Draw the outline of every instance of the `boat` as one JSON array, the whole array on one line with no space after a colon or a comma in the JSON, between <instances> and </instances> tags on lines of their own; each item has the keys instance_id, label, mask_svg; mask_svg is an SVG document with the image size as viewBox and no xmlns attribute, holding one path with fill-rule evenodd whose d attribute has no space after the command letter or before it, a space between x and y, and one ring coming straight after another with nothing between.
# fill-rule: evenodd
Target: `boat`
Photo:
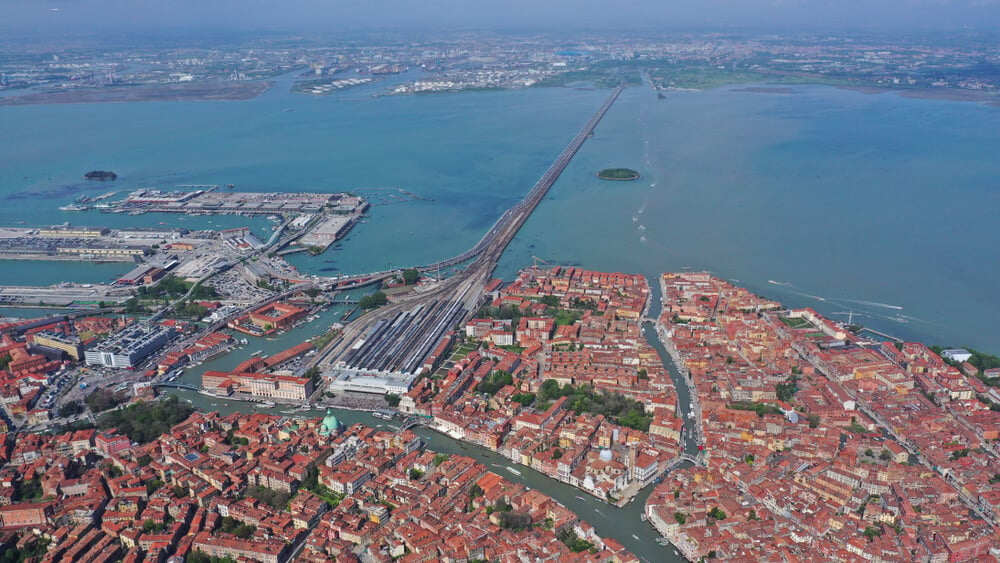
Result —
<instances>
[{"instance_id":1,"label":"boat","mask_svg":"<svg viewBox=\"0 0 1000 563\"><path fill-rule=\"evenodd\" d=\"M632 534L632 536L635 540L639 540L639 538L636 534Z\"/></svg>"},{"instance_id":2,"label":"boat","mask_svg":"<svg viewBox=\"0 0 1000 563\"><path fill-rule=\"evenodd\" d=\"M276 406L276 403L268 401L266 402L261 403L261 407L266 408L272 408Z\"/></svg>"},{"instance_id":3,"label":"boat","mask_svg":"<svg viewBox=\"0 0 1000 563\"><path fill-rule=\"evenodd\" d=\"M579 495L576 495L576 499L580 500L585 502L586 500L587 499Z\"/></svg>"},{"instance_id":4,"label":"boat","mask_svg":"<svg viewBox=\"0 0 1000 563\"><path fill-rule=\"evenodd\" d=\"M518 475L518 476L522 475L521 471L509 466L507 466L506 469L513 474Z\"/></svg>"}]
</instances>

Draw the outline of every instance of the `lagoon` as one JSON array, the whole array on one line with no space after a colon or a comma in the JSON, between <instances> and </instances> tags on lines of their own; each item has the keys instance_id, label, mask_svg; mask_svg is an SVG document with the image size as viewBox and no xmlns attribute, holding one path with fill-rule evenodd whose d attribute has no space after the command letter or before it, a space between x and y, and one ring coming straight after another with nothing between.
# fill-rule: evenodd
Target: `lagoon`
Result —
<instances>
[{"instance_id":1,"label":"lagoon","mask_svg":"<svg viewBox=\"0 0 1000 563\"><path fill-rule=\"evenodd\" d=\"M735 86L706 91L670 93L664 101L646 87L628 88L505 253L497 274L508 279L536 256L547 262L655 275L682 268L708 270L793 307L808 306L841 321L853 312L854 321L909 339L1000 351L1000 337L991 327L1000 310L992 281L1000 268L991 225L1000 203L1000 163L994 156L1000 141L1000 109L974 103L906 98L889 93L874 95L821 86L796 86L782 94L743 91ZM429 262L453 255L474 244L504 210L525 194L608 92L569 88L372 98L383 88L377 84L317 98L289 93L287 79L261 97L249 101L42 105L0 108L6 134L0 142L0 225L59 224L230 227L247 221L238 217L127 216L57 211L82 194L181 184L235 184L244 191L342 191L404 188L425 199L376 207L340 247L315 258L297 254L289 259L303 272L348 274ZM42 284L74 279L97 281L106 273L92 265L27 266L6 262L0 283ZM610 166L634 167L643 177L637 182L601 182L594 172ZM94 168L115 170L120 178L112 183L86 182L80 175ZM254 224L255 233L266 232L267 223Z\"/></svg>"}]
</instances>

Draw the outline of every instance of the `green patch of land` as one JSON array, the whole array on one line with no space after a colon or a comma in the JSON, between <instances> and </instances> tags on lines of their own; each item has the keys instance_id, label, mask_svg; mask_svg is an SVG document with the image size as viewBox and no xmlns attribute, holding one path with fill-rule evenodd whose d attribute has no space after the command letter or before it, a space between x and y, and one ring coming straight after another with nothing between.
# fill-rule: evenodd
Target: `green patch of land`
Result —
<instances>
[{"instance_id":1,"label":"green patch of land","mask_svg":"<svg viewBox=\"0 0 1000 563\"><path fill-rule=\"evenodd\" d=\"M780 321L790 328L795 329L809 328L812 326L808 321L803 318L799 317L779 317Z\"/></svg>"},{"instance_id":2,"label":"green patch of land","mask_svg":"<svg viewBox=\"0 0 1000 563\"><path fill-rule=\"evenodd\" d=\"M268 81L248 81L244 82L199 83L182 83L157 85L125 86L85 89L62 90L50 92L43 92L0 98L0 105L25 105L71 103L100 103L123 102L164 101L227 101L252 99L269 89L275 83Z\"/></svg>"},{"instance_id":3,"label":"green patch of land","mask_svg":"<svg viewBox=\"0 0 1000 563\"><path fill-rule=\"evenodd\" d=\"M605 180L620 181L629 181L639 179L640 175L637 171L627 168L610 168L601 170L597 174L598 178Z\"/></svg>"}]
</instances>

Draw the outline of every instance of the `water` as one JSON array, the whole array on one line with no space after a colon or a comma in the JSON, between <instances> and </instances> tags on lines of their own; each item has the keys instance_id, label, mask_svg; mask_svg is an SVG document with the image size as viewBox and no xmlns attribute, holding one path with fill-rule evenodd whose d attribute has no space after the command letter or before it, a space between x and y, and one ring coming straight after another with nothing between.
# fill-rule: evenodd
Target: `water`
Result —
<instances>
[{"instance_id":1,"label":"water","mask_svg":"<svg viewBox=\"0 0 1000 563\"><path fill-rule=\"evenodd\" d=\"M1000 110L978 104L863 94L831 88L801 86L791 95L734 92L732 88L673 94L661 101L647 88L630 88L623 94L505 255L499 272L507 278L537 256L555 263L581 263L590 268L655 274L684 267L710 270L764 295L843 319L853 310L857 322L910 339L1000 350L1000 337L989 324L1000 312L992 282L1000 265L991 230L1000 167L991 150L1000 144ZM317 258L294 254L289 260L302 271L352 273L427 262L458 253L475 242L504 210L526 192L608 92L600 90L557 89L374 98L378 85L317 97L289 94L287 76L277 88L252 101L53 105L0 108L5 133L0 142L0 225L42 225L58 223L229 228L247 222L246 218L104 215L56 210L82 194L184 183L235 183L240 190L331 191L401 187L429 200L374 207L368 223L359 224L342 247ZM121 265L40 265L3 269L0 283L45 284L79 276L83 282L112 279ZM607 165L638 168L644 178L632 183L598 181L593 174ZM95 167L115 170L121 178L113 184L80 181L82 173ZM268 223L258 218L253 230L266 235Z\"/></svg>"}]
</instances>

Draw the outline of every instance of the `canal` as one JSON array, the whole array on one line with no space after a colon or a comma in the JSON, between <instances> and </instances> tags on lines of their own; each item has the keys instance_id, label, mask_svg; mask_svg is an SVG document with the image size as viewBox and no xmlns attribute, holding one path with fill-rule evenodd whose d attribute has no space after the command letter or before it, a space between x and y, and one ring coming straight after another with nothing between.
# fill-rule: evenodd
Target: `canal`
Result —
<instances>
[{"instance_id":1,"label":"canal","mask_svg":"<svg viewBox=\"0 0 1000 563\"><path fill-rule=\"evenodd\" d=\"M413 430L424 440L430 450L443 453L471 457L510 481L519 483L548 495L573 511L592 525L600 536L616 539L637 556L646 561L672 563L685 561L672 547L657 545L659 534L641 518L646 500L653 491L653 486L646 487L627 505L620 509L606 504L575 488L520 465L484 448L456 440L426 428L418 427ZM199 386L201 374L207 370L230 370L259 350L264 354L273 354L323 333L352 306L335 306L320 314L319 319L269 339L248 337L249 344L227 355L186 371L178 380ZM287 406L279 406L269 409L256 404L215 398L184 390L170 391L200 410L226 412L253 412L309 418L323 416L321 410L291 412ZM644 334L646 341L656 349L674 382L678 397L678 408L686 411L690 401L689 388L658 339L652 323L645 323ZM394 425L376 418L366 412L334 409L336 416L346 425L361 423L374 428L393 429ZM656 319L661 308L658 282L651 283L652 301L648 316ZM697 454L697 445L688 431L685 435L684 451L692 455ZM514 467L520 474L513 474L507 467Z\"/></svg>"}]
</instances>

